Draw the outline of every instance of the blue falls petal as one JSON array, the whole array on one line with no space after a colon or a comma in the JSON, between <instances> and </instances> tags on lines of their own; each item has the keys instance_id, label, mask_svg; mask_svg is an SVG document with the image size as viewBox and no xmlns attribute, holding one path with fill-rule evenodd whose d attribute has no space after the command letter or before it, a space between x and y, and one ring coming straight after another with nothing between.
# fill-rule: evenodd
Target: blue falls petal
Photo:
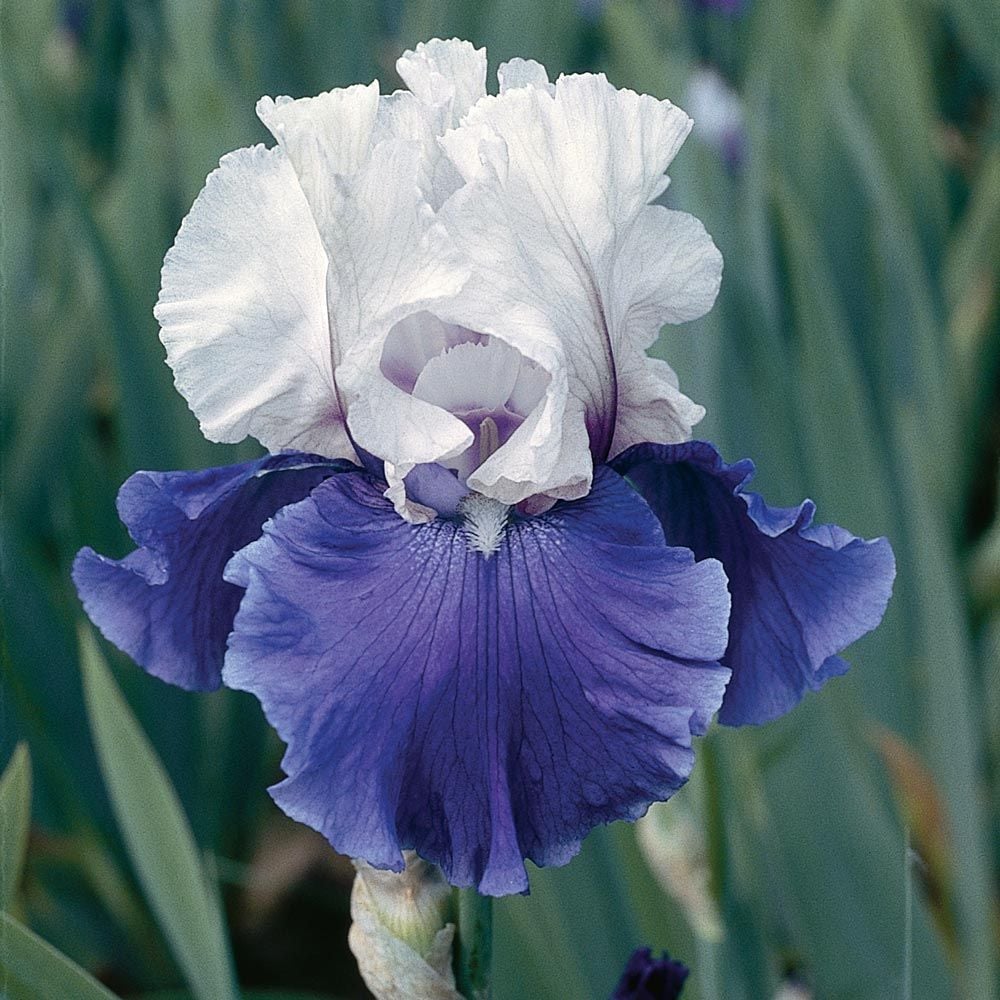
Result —
<instances>
[{"instance_id":1,"label":"blue falls petal","mask_svg":"<svg viewBox=\"0 0 1000 1000\"><path fill-rule=\"evenodd\" d=\"M685 781L692 765L691 737L704 731L721 700L729 672L716 663L727 642L728 593L720 564L665 545L659 524L644 503L615 473L599 468L590 496L529 519L514 518L492 558L470 551L459 522L440 519L418 527L400 520L373 482L361 473L330 478L302 502L279 511L258 540L235 555L225 574L247 591L235 620L223 674L227 686L253 691L288 748L282 765L288 777L271 791L283 811L321 831L339 851L399 871L406 847L441 866L450 881L496 895L526 890L525 857L541 865L566 863L593 825L641 815L651 801L665 799Z\"/></svg>"},{"instance_id":2,"label":"blue falls petal","mask_svg":"<svg viewBox=\"0 0 1000 1000\"><path fill-rule=\"evenodd\" d=\"M844 672L848 665L835 654L879 624L890 596L895 572L894 556L887 540L864 541L835 525L812 526L814 506L809 500L794 508L769 507L760 496L744 489L754 470L748 459L728 466L711 444L692 441L681 445L638 444L615 459L612 466L632 483L660 519L668 543L690 547L698 558L713 557L723 561L733 598L729 647L723 661L733 672L718 719L728 725L764 722L779 716L798 703L806 691L819 689L828 678Z\"/></svg>"},{"instance_id":3,"label":"blue falls petal","mask_svg":"<svg viewBox=\"0 0 1000 1000\"><path fill-rule=\"evenodd\" d=\"M259 536L263 523L285 504L301 500L314 487L333 473L356 466L300 453L285 453L235 465L192 472L137 472L124 483L118 495L118 513L139 548L121 560L109 559L86 547L77 554L72 575L85 610L104 636L155 676L190 690L209 690L219 687L226 642L243 591L222 579L223 568L234 552Z\"/></svg>"}]
</instances>

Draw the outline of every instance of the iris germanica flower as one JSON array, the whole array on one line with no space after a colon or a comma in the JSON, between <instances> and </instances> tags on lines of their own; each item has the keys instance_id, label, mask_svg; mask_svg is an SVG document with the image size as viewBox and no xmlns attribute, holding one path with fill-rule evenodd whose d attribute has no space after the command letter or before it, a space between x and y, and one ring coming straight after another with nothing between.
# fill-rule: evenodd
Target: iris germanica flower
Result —
<instances>
[{"instance_id":1,"label":"iris germanica flower","mask_svg":"<svg viewBox=\"0 0 1000 1000\"><path fill-rule=\"evenodd\" d=\"M214 442L256 438L270 453L259 460L196 472L137 473L122 486L118 510L138 548L119 561L83 549L73 573L86 610L105 636L155 676L194 691L226 686L254 693L287 748L273 798L286 813L322 832L336 849L377 867L400 870L405 848L440 866L449 881L495 895L526 890L525 861L562 865L596 824L636 817L683 785L693 765L692 741L717 713L726 725L774 719L846 667L837 652L878 623L892 587L890 546L812 524L813 506L775 509L747 489L751 463L726 464L711 444L689 440L704 410L682 394L670 366L645 354L664 324L691 321L713 306L723 269L720 254L697 219L659 204L669 167L693 123L673 104L613 87L602 75L563 76L553 84L540 64L516 59L499 67L499 96L486 96L486 53L458 40L420 45L397 63L408 90L382 97L377 82L300 100L263 98L256 110L278 143L231 152L210 176L165 260L156 314L177 386Z\"/></svg>"}]
</instances>

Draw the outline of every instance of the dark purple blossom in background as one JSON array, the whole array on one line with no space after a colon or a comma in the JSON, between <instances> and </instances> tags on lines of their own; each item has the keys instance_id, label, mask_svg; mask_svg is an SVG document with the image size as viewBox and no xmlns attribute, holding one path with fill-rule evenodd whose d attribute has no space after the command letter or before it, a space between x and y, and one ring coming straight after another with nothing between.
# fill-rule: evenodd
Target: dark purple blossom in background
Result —
<instances>
[{"instance_id":1,"label":"dark purple blossom in background","mask_svg":"<svg viewBox=\"0 0 1000 1000\"><path fill-rule=\"evenodd\" d=\"M654 959L649 947L637 949L631 956L611 1000L676 1000L681 994L685 982L690 970L681 962L671 958L665 951L659 959Z\"/></svg>"},{"instance_id":2,"label":"dark purple blossom in background","mask_svg":"<svg viewBox=\"0 0 1000 1000\"><path fill-rule=\"evenodd\" d=\"M750 0L689 0L695 7L704 10L714 11L733 16L738 16L744 13L750 4Z\"/></svg>"},{"instance_id":3,"label":"dark purple blossom in background","mask_svg":"<svg viewBox=\"0 0 1000 1000\"><path fill-rule=\"evenodd\" d=\"M60 9L60 22L62 26L74 39L79 40L84 34L87 29L91 14L92 4L87 0L65 0Z\"/></svg>"}]
</instances>

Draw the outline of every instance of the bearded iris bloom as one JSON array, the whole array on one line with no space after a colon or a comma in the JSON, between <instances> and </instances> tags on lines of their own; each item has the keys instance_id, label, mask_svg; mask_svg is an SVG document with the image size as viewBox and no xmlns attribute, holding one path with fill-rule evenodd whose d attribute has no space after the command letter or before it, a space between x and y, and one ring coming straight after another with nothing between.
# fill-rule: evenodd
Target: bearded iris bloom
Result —
<instances>
[{"instance_id":1,"label":"bearded iris bloom","mask_svg":"<svg viewBox=\"0 0 1000 1000\"><path fill-rule=\"evenodd\" d=\"M895 573L890 546L812 523L813 506L775 509L747 489L751 463L725 464L711 444L689 440L703 410L682 394L670 366L646 355L664 323L692 321L712 307L721 277L722 257L697 219L657 203L669 183L664 173L693 124L671 103L614 88L600 74L549 78L539 64L516 59L499 67L499 96L486 96L486 53L464 42L435 40L403 55L397 67L409 90L382 96L376 82L300 100L263 98L257 112L278 143L231 152L209 178L166 258L156 313L177 385L212 441L235 442L252 435L271 452L260 460L197 472L137 473L121 488L118 510L138 548L120 561L82 550L73 574L86 611L105 636L157 677L195 691L225 686L253 692L287 747L273 798L286 813L322 832L336 849L378 867L401 870L405 848L440 866L450 882L495 895L526 890L525 858L543 866L566 863L595 824L636 817L680 788L692 769L692 741L714 717L733 725L774 719L847 666L836 654L879 622Z\"/></svg>"}]
</instances>

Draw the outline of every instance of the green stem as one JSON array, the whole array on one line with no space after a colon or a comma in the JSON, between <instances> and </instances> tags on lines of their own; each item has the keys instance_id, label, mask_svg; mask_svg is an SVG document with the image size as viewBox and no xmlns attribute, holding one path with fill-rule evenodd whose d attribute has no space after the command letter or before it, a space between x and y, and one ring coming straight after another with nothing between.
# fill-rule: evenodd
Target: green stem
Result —
<instances>
[{"instance_id":1,"label":"green stem","mask_svg":"<svg viewBox=\"0 0 1000 1000\"><path fill-rule=\"evenodd\" d=\"M481 896L473 889L458 889L456 893L457 931L457 945L455 951L455 970L458 989L469 1000L488 1000L491 994L491 976L493 933L492 918L492 898Z\"/></svg>"}]
</instances>

